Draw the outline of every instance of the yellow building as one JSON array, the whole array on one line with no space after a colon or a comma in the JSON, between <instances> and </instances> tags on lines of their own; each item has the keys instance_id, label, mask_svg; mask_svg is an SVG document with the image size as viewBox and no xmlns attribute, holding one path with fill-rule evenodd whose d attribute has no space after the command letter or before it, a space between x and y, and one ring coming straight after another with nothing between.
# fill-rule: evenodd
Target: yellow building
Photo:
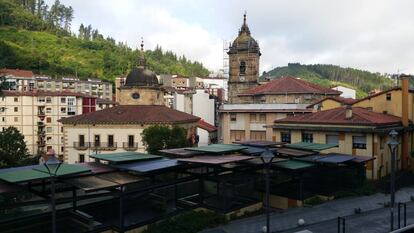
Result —
<instances>
[{"instance_id":1,"label":"yellow building","mask_svg":"<svg viewBox=\"0 0 414 233\"><path fill-rule=\"evenodd\" d=\"M269 127L273 129L273 134L275 141L279 141L289 143L306 142L328 144L337 144L337 147L327 150L321 152L326 153L333 152L354 155L369 156L376 159L368 163L366 168L367 178L375 179L389 174L390 168L390 153L386 143L388 133L394 129L400 132L403 128L402 119L399 117L387 114L374 112L361 107L354 107L346 106L318 112L297 116L288 117L283 119L277 120ZM401 165L401 150L399 150L398 161Z\"/></svg>"},{"instance_id":2,"label":"yellow building","mask_svg":"<svg viewBox=\"0 0 414 233\"><path fill-rule=\"evenodd\" d=\"M16 127L24 136L26 144L30 154L35 155L44 152L49 148L54 148L58 155L62 155L64 150L63 129L62 124L57 121L62 118L82 114L84 107L89 110L95 108L95 106L84 106L83 99L84 95L76 93L66 92L36 91L27 92L19 91L3 91L3 95L0 99L0 131L10 126Z\"/></svg>"},{"instance_id":3,"label":"yellow building","mask_svg":"<svg viewBox=\"0 0 414 233\"><path fill-rule=\"evenodd\" d=\"M332 97L327 97L317 101L307 107L307 108L312 109L316 111L320 111L327 110L339 107L346 105L350 105L357 101L357 100L350 98L345 98L337 96L330 96Z\"/></svg>"},{"instance_id":4,"label":"yellow building","mask_svg":"<svg viewBox=\"0 0 414 233\"><path fill-rule=\"evenodd\" d=\"M143 56L143 49L141 46L141 57L138 66L132 69L125 80L124 84L117 87L117 98L119 105L114 107L78 116L66 118L61 120L64 126L65 145L64 158L66 162L71 163L90 161L89 155L92 153L107 153L129 151L137 151L144 152L145 148L143 144L141 135L144 129L155 124L162 124L170 126L176 125L187 129L187 135L189 138L196 134L197 123L201 118L166 107L164 103L164 93L155 74L150 70L146 68L145 59Z\"/></svg>"}]
</instances>

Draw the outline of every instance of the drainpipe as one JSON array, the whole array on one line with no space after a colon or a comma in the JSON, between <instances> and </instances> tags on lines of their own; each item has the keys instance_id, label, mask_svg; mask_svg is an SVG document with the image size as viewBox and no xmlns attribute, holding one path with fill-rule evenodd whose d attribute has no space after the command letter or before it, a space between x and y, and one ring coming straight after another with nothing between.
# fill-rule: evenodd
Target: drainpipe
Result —
<instances>
[{"instance_id":1,"label":"drainpipe","mask_svg":"<svg viewBox=\"0 0 414 233\"><path fill-rule=\"evenodd\" d=\"M375 148L374 137L374 133L370 134L372 135L372 157L373 157L375 156L374 151L375 151L374 146ZM374 160L369 161L372 163L372 180L374 180Z\"/></svg>"},{"instance_id":2,"label":"drainpipe","mask_svg":"<svg viewBox=\"0 0 414 233\"><path fill-rule=\"evenodd\" d=\"M404 170L408 168L408 155L409 151L408 144L409 137L408 136L408 129L407 129L409 124L408 113L408 96L409 80L410 76L402 74L400 77L402 85L401 87L402 91L402 120L402 124L404 128L402 135L402 169Z\"/></svg>"}]
</instances>

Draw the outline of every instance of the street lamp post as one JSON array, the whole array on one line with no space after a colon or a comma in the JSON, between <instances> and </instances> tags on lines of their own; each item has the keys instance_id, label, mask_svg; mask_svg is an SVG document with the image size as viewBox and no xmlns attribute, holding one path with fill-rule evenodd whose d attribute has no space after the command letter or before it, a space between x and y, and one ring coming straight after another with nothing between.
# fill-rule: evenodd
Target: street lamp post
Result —
<instances>
[{"instance_id":1,"label":"street lamp post","mask_svg":"<svg viewBox=\"0 0 414 233\"><path fill-rule=\"evenodd\" d=\"M395 130L393 130L388 134L391 138L388 142L388 146L391 153L391 165L390 186L390 193L391 197L390 204L390 217L391 231L395 230L394 229L394 215L395 195L395 181L396 155L396 151L398 147L399 143L396 138L398 134Z\"/></svg>"},{"instance_id":2,"label":"street lamp post","mask_svg":"<svg viewBox=\"0 0 414 233\"><path fill-rule=\"evenodd\" d=\"M269 174L270 166L274 157L275 157L273 153L268 149L262 153L261 156L262 161L265 166L265 172L266 192L265 202L266 212L266 233L269 233L270 231L270 209L269 186Z\"/></svg>"},{"instance_id":3,"label":"street lamp post","mask_svg":"<svg viewBox=\"0 0 414 233\"><path fill-rule=\"evenodd\" d=\"M55 180L57 173L58 170L62 163L59 159L55 158L54 154L47 157L49 157L47 161L44 164L50 176L51 180L51 197L52 217L52 233L56 233L56 214L55 195Z\"/></svg>"}]
</instances>

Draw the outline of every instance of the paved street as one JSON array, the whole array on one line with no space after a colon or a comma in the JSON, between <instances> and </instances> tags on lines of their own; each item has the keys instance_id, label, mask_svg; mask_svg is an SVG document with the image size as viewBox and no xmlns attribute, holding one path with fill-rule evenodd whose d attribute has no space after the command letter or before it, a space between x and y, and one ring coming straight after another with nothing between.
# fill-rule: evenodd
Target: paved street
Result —
<instances>
[{"instance_id":1,"label":"paved street","mask_svg":"<svg viewBox=\"0 0 414 233\"><path fill-rule=\"evenodd\" d=\"M291 230L297 227L297 221L301 218L305 220L307 226L314 227L315 232L336 232L336 220L338 216L346 217L347 221L347 229L355 229L355 231L346 231L349 232L387 232L389 221L387 213L389 209L384 209L384 203L389 202L390 196L380 193L369 196L354 197L335 200L312 207L302 207L290 209L282 213L275 213L271 215L271 232L296 232ZM243 219L232 221L227 225L217 228L230 233L259 233L265 224L265 215L260 215ZM396 194L396 202L410 202L412 196L414 196L414 187L408 187L399 190ZM407 206L407 210L410 216L408 223L414 223L414 209L414 204L410 203ZM355 208L360 208L363 213L355 215ZM362 225L367 228L373 229L370 231L365 231Z\"/></svg>"}]
</instances>

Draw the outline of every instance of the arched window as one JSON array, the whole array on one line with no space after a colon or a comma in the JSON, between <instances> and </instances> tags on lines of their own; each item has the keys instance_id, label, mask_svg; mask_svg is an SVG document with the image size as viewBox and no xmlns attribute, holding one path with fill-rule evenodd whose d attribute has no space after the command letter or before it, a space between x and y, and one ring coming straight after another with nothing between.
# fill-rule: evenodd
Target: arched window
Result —
<instances>
[{"instance_id":1,"label":"arched window","mask_svg":"<svg viewBox=\"0 0 414 233\"><path fill-rule=\"evenodd\" d=\"M244 75L246 71L246 65L245 61L241 61L240 64L240 75Z\"/></svg>"}]
</instances>

